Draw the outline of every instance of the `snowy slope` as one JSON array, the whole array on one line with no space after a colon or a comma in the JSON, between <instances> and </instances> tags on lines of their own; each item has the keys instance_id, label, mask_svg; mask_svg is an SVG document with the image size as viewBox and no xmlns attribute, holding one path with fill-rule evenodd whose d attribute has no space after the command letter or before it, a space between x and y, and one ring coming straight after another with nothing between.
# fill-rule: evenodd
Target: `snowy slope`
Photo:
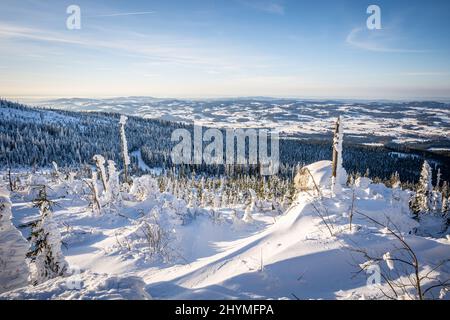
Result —
<instances>
[{"instance_id":1,"label":"snowy slope","mask_svg":"<svg viewBox=\"0 0 450 320\"><path fill-rule=\"evenodd\" d=\"M231 208L221 208L221 220L213 221L206 211L185 226L174 217L170 208L177 201L172 195L155 190L139 201L131 191L118 206L117 210L98 215L87 209L87 201L73 193L62 196L68 185L54 182L52 198L59 198L55 214L66 247L64 253L74 274L70 277L51 280L36 287L30 286L0 295L1 299L147 299L151 297L158 299L340 299L383 298L379 287L366 286L368 275L360 271L360 265L368 261L356 250L362 248L368 252L382 256L395 251L399 243L382 228L369 221L366 216L386 224L394 224L403 234L404 238L418 255L421 272L425 273L445 259L450 258L450 241L445 236L449 231L441 233L441 238L428 238L407 234L419 225L411 218L406 203L409 192L393 190L364 178L358 180L354 191L346 186L338 196L332 197L328 180L330 167L327 161L310 166L315 180L320 181L321 198L314 189L299 193L293 205L281 217L268 211L254 214L254 223L246 223L233 217ZM154 220L166 231L168 242L163 254L151 251L141 227ZM37 211L29 205L32 196L23 191L12 200L15 225L32 219ZM447 261L432 275L437 279L450 279L450 265ZM350 232L348 216L354 193L355 195L353 226ZM391 268L392 260L379 263L383 270ZM142 177L148 186L154 184L151 178ZM69 187L75 190L78 182L74 181ZM236 208L239 218L243 214L242 209ZM155 214L156 207L166 208ZM393 270L403 270L397 264ZM423 285L427 286L429 281L425 279ZM440 292L430 292L436 297ZM76 281L82 285L75 288Z\"/></svg>"},{"instance_id":2,"label":"snowy slope","mask_svg":"<svg viewBox=\"0 0 450 320\"><path fill-rule=\"evenodd\" d=\"M145 279L150 282L149 290L158 297L183 299L200 298L204 299L217 298L248 299L262 298L279 299L283 298L318 299L359 298L363 295L376 296L380 294L379 289L367 289L366 284L367 279L364 275L353 279L354 273L359 270L353 259L362 259L347 247L356 244L369 250L388 250L392 245L392 239L382 234L372 234L369 226L365 226L366 222L359 220L361 229L355 234L349 234L344 230L347 220L342 219L342 210L348 210L345 198L329 200L326 204L335 223L334 228L337 235L330 237L321 219L317 216L309 195L301 194L293 207L272 226L262 232L238 242L230 243L222 253L194 264L181 271L179 267L150 274L143 273ZM424 260L437 262L445 256L450 257L450 242L410 236L408 240L420 251ZM390 206L373 199L368 198L358 202L365 214L380 215L380 210L393 210ZM408 223L415 224L405 217L403 226L408 228Z\"/></svg>"}]
</instances>

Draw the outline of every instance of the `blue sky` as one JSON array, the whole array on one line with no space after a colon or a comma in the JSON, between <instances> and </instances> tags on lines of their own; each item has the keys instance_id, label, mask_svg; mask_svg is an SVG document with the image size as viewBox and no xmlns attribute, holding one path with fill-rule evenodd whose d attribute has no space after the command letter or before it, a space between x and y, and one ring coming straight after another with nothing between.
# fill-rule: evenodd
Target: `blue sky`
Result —
<instances>
[{"instance_id":1,"label":"blue sky","mask_svg":"<svg viewBox=\"0 0 450 320\"><path fill-rule=\"evenodd\" d=\"M314 1L286 0L210 0L122 1L0 0L0 95L8 97L42 96L89 97L137 95L164 97L197 97L258 96L384 99L450 98L450 1L408 1L318 0ZM66 7L76 3L81 9L81 30L66 29ZM367 30L367 8L371 3L381 7L382 30Z\"/></svg>"}]
</instances>

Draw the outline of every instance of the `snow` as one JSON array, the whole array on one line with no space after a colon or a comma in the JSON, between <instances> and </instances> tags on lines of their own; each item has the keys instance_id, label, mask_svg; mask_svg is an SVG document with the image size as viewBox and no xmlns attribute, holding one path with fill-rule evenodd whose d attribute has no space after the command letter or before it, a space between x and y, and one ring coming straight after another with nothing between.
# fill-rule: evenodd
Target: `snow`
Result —
<instances>
[{"instance_id":1,"label":"snow","mask_svg":"<svg viewBox=\"0 0 450 320\"><path fill-rule=\"evenodd\" d=\"M344 184L340 193L333 196L331 188L331 161L323 161L307 166L321 190L322 197L306 192L299 192L292 206L281 215L259 209L256 203L232 207L206 208L190 207L169 192L160 193L156 179L150 176L134 177L130 191L120 191L122 200L115 204L115 209L102 208L101 214L93 214L82 192L63 196L64 184L47 179L54 191L53 195L58 204L53 216L58 225L67 248L61 248L71 269L81 271L73 275L49 280L35 287L28 286L0 294L0 299L151 299L270 299L356 299L384 299L379 287L367 285L367 274L361 273L355 277L358 270L377 264L354 249L361 248L385 261L379 265L395 271L402 269L393 264L398 244L387 228L376 224L365 217L369 217L401 232L403 238L417 254L420 262L420 271L423 275L450 255L450 243L443 234L439 237L424 237L410 233L419 226L409 212L407 204L410 195L409 191L395 190L361 177L354 188L356 197L354 205L353 230L349 232L348 212L353 198L353 190ZM16 194L13 198L13 213L18 224L36 215L36 209L31 208L26 195ZM448 279L450 275L450 264L446 263L434 273L439 280ZM242 222L246 207L251 213L252 223ZM434 294L448 300L449 295L437 288ZM431 284L431 280L424 280L424 286ZM388 291L385 282L380 287ZM397 200L392 200L395 191Z\"/></svg>"},{"instance_id":2,"label":"snow","mask_svg":"<svg viewBox=\"0 0 450 320\"><path fill-rule=\"evenodd\" d=\"M128 119L129 118L123 115L120 116L119 124L124 125L125 125Z\"/></svg>"},{"instance_id":3,"label":"snow","mask_svg":"<svg viewBox=\"0 0 450 320\"><path fill-rule=\"evenodd\" d=\"M389 269L392 270L394 269L394 261L392 259L390 252L388 252L383 255L383 259L386 263Z\"/></svg>"},{"instance_id":4,"label":"snow","mask_svg":"<svg viewBox=\"0 0 450 320\"><path fill-rule=\"evenodd\" d=\"M125 300L147 300L151 299L151 295L145 291L145 284L140 277L126 276L113 276L106 274L98 274L90 272L85 272L70 276L66 278L58 278L50 280L38 286L32 286L10 292L5 296L0 296L0 298L27 300Z\"/></svg>"},{"instance_id":5,"label":"snow","mask_svg":"<svg viewBox=\"0 0 450 320\"><path fill-rule=\"evenodd\" d=\"M332 162L327 160L323 160L303 167L308 170L312 174L306 173L306 182L305 186L307 189L314 190L316 186L327 188L331 186L332 178ZM344 168L341 168L339 181L342 185L347 179L347 174Z\"/></svg>"},{"instance_id":6,"label":"snow","mask_svg":"<svg viewBox=\"0 0 450 320\"><path fill-rule=\"evenodd\" d=\"M446 152L450 151L450 148L430 148L427 150L432 151L436 151L440 152L441 151Z\"/></svg>"},{"instance_id":7,"label":"snow","mask_svg":"<svg viewBox=\"0 0 450 320\"><path fill-rule=\"evenodd\" d=\"M125 130L125 126L128 119L125 115L121 115L119 122L120 126L120 134L121 138L122 154L125 167L126 166L130 165L131 163L129 156L128 149L128 145Z\"/></svg>"},{"instance_id":8,"label":"snow","mask_svg":"<svg viewBox=\"0 0 450 320\"><path fill-rule=\"evenodd\" d=\"M133 151L131 154L131 156L137 159L138 164L138 168L143 171L154 173L158 171L151 168L146 164L142 158L142 155L140 150L136 150L138 151Z\"/></svg>"},{"instance_id":9,"label":"snow","mask_svg":"<svg viewBox=\"0 0 450 320\"><path fill-rule=\"evenodd\" d=\"M9 193L5 188L0 187L0 271L0 293L19 287L26 285L27 281L28 267L25 262L25 255L29 248L29 245L19 232L13 225L11 221L11 203Z\"/></svg>"},{"instance_id":10,"label":"snow","mask_svg":"<svg viewBox=\"0 0 450 320\"><path fill-rule=\"evenodd\" d=\"M447 104L437 104L428 102L410 103L377 102L379 103L335 101L331 103L324 101L313 101L293 99L229 99L207 100L189 100L157 99L149 97L141 97L137 99L126 97L118 97L106 99L60 99L48 101L34 101L37 105L50 106L58 109L78 111L91 111L114 110L120 113L147 118L189 123L195 122L205 126L213 125L220 128L272 128L288 134L293 134L306 136L318 134L327 135L338 114L346 115L347 134L365 138L364 144L371 143L375 146L380 146L390 141L398 144L424 142L439 137L447 137L450 123L450 110Z\"/></svg>"}]
</instances>

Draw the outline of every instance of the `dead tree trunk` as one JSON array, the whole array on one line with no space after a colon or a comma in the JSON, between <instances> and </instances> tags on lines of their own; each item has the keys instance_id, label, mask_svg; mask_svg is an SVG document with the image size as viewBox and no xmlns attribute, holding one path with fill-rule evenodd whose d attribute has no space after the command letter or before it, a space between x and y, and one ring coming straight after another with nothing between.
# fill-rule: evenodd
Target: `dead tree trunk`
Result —
<instances>
[{"instance_id":1,"label":"dead tree trunk","mask_svg":"<svg viewBox=\"0 0 450 320\"><path fill-rule=\"evenodd\" d=\"M8 176L10 191L12 192L14 191L14 187L11 174L11 167L10 163L9 158L7 158L8 172Z\"/></svg>"},{"instance_id":2,"label":"dead tree trunk","mask_svg":"<svg viewBox=\"0 0 450 320\"><path fill-rule=\"evenodd\" d=\"M8 171L8 175L10 190L12 193L14 190L14 186L12 180L11 173L11 169L9 166Z\"/></svg>"},{"instance_id":3,"label":"dead tree trunk","mask_svg":"<svg viewBox=\"0 0 450 320\"><path fill-rule=\"evenodd\" d=\"M122 152L123 164L124 181L128 184L129 183L128 176L128 166L126 158L127 156L124 150L124 141L121 141Z\"/></svg>"},{"instance_id":4,"label":"dead tree trunk","mask_svg":"<svg viewBox=\"0 0 450 320\"><path fill-rule=\"evenodd\" d=\"M336 143L336 138L339 133L339 128L340 124L339 117L336 122L333 141L332 162L332 178L333 176L336 180L337 174L337 170L338 154L335 143Z\"/></svg>"}]
</instances>

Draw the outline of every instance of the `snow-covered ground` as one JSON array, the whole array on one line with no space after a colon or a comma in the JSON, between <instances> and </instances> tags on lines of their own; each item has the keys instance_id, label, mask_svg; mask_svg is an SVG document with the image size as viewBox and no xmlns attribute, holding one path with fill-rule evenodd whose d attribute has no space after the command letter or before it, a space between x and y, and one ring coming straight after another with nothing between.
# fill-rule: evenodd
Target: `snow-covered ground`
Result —
<instances>
[{"instance_id":1,"label":"snow-covered ground","mask_svg":"<svg viewBox=\"0 0 450 320\"><path fill-rule=\"evenodd\" d=\"M413 271L392 257L403 254L401 242L387 230L395 230L416 254L423 288L450 279L450 261L441 263L450 257L450 234L437 219L430 218L426 227L433 226L433 235L428 237L410 234L411 230L423 228L411 217L408 206L409 192L374 184L365 178L360 178L352 188L344 186L340 193L333 195L329 185L330 163L326 161L311 165L309 169L320 185L320 193L314 188L299 193L291 207L283 215L270 211L255 211L252 221L243 222L243 207L199 209L187 219L183 215L193 211L169 193L160 193L156 186L158 181L148 176L134 179L134 184L142 186L122 193L121 201L106 205L101 212L92 212L82 181L67 182L46 176L51 189L49 197L55 201L54 218L58 224L63 243L62 250L70 266L70 275L50 280L35 287L29 286L0 294L0 299L279 299L376 299L394 295L383 278L380 285L367 285L371 273L365 272L367 266L377 265L382 275L394 282L408 283ZM12 195L13 222L17 226L36 217L39 211L32 206L33 191L23 190ZM427 292L426 298L450 298L449 293L436 288ZM408 286L405 292L397 292L396 298L417 298L414 286ZM368 261L367 256L381 257L379 261ZM349 217L353 211L352 230L349 226ZM30 230L22 229L25 237Z\"/></svg>"},{"instance_id":2,"label":"snow-covered ground","mask_svg":"<svg viewBox=\"0 0 450 320\"><path fill-rule=\"evenodd\" d=\"M115 112L147 118L179 122L196 123L200 125L227 128L272 128L277 130L283 135L312 136L319 137L329 133L338 115L345 117L348 129L346 133L348 139L354 139L358 142L384 144L391 141L400 144L430 142L438 140L448 140L448 132L450 128L450 109L448 104L433 102L389 102L319 101L292 99L250 98L244 99L191 100L169 99L158 99L150 97L118 97L103 99L83 99L79 98L48 100L35 100L27 102L37 105L65 110L82 111L104 111Z\"/></svg>"}]
</instances>

